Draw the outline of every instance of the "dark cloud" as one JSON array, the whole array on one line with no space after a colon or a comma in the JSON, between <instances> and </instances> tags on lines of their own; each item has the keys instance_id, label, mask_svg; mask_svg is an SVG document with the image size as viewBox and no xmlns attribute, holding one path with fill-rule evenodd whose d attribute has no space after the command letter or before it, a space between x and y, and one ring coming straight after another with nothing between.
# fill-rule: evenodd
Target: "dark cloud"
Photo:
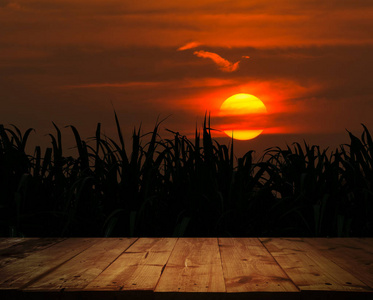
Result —
<instances>
[{"instance_id":1,"label":"dark cloud","mask_svg":"<svg viewBox=\"0 0 373 300\"><path fill-rule=\"evenodd\" d=\"M111 101L121 117L123 126L130 131L142 121L144 127L151 129L158 115L173 115L167 122L167 127L180 132L193 132L195 123L209 108L215 113L224 99L235 93L247 92L263 97L269 110L269 127L304 132L340 132L347 128L359 128L360 121L373 126L371 119L373 91L372 1L326 1L322 2L282 0L262 1L148 1L146 6L140 1L33 0L17 1L0 1L0 97L2 104L0 115L4 123L20 123L44 129L53 120L62 125L74 124L82 129L84 135L92 134L95 123L102 120L115 134ZM241 62L234 72L222 72L207 60L199 59L192 53L199 44L189 44L184 52L176 50L192 41L202 43L204 52L216 54L232 68L232 62ZM222 121L215 116L216 125ZM251 59L241 59L248 55Z\"/></svg>"},{"instance_id":2,"label":"dark cloud","mask_svg":"<svg viewBox=\"0 0 373 300\"><path fill-rule=\"evenodd\" d=\"M361 0L333 0L321 2L316 2L313 0L291 1L287 0L276 0L264 1L258 0L247 2L246 0L228 1L220 1L218 2L214 0L196 1L191 0L187 1L148 1L145 6L143 2L133 1L128 1L108 0L104 2L100 1L76 0L57 0L53 1L45 0L19 0L23 5L39 9L56 10L66 9L86 11L86 13L111 14L111 15L122 14L155 14L176 13L181 14L194 13L198 10L198 13L221 14L246 13L287 14L303 14L315 11L321 13L326 11L337 10L370 9L373 5L371 1Z\"/></svg>"},{"instance_id":3,"label":"dark cloud","mask_svg":"<svg viewBox=\"0 0 373 300\"><path fill-rule=\"evenodd\" d=\"M6 7L10 2L10 0L0 0L0 7Z\"/></svg>"}]
</instances>

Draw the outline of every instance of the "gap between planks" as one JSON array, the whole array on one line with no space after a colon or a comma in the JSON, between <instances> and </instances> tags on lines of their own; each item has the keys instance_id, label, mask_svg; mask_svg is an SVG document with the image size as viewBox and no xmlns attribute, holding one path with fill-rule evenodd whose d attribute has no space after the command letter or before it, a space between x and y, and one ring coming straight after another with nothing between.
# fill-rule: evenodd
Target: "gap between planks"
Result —
<instances>
[{"instance_id":1,"label":"gap between planks","mask_svg":"<svg viewBox=\"0 0 373 300\"><path fill-rule=\"evenodd\" d=\"M282 238L194 238L140 238L133 241L128 248L112 260L118 252L108 254L106 262L96 269L97 265L91 268L89 263L97 261L96 250L105 250L105 239L80 239L84 240L97 240L80 251L73 249L68 254L61 245L75 239L69 239L28 256L26 260L28 265L21 264L22 259L14 262L0 270L1 276L0 285L4 284L3 276L7 275L11 269L20 271L21 267L26 269L20 272L21 280L15 280L12 276L6 284L11 284L12 288L26 286L25 291L57 291L64 289L72 292L78 290L89 293L104 291L116 293L124 290L128 296L132 293L147 291L161 297L176 295L181 296L181 291L188 292L183 296L193 299L197 295L207 292L216 296L228 294L239 297L250 295L255 298L267 295L286 296L312 296L316 293L330 296L334 293L347 292L359 295L372 290L356 275L349 268L354 266L346 261L343 267L343 255L334 256L328 252L330 245L325 241L319 243L317 239ZM351 240L352 246L345 243L341 240L334 240L338 245L343 244L337 252L343 254L345 249L352 254L361 252L364 245L368 247L364 260L368 262L373 246L372 240ZM36 265L41 253L49 253L53 249L59 248L59 265L49 256L49 260L54 266L36 274L27 269ZM57 282L51 274L62 274L71 267L83 274L83 278L68 280L63 284ZM90 261L80 263L87 254ZM305 278L312 278L310 283L301 282ZM20 241L15 241L11 246L18 246ZM212 276L218 280L214 287ZM21 285L22 280L29 280L27 284ZM172 279L170 283L163 281L167 278ZM45 262L42 262L42 268L46 268ZM8 241L1 240L4 246ZM186 278L185 274L195 275ZM294 266L289 266L294 262Z\"/></svg>"},{"instance_id":2,"label":"gap between planks","mask_svg":"<svg viewBox=\"0 0 373 300\"><path fill-rule=\"evenodd\" d=\"M59 266L52 269L47 274L30 284L28 284L24 291L54 291L74 289L82 289L86 286L98 276L106 269L125 251L138 239L132 238L111 238L109 239L97 239L86 249L72 257Z\"/></svg>"},{"instance_id":3,"label":"gap between planks","mask_svg":"<svg viewBox=\"0 0 373 300\"><path fill-rule=\"evenodd\" d=\"M256 238L219 238L219 246L222 259L222 264L227 292L233 293L242 292L299 292L299 290L260 241Z\"/></svg>"},{"instance_id":4,"label":"gap between planks","mask_svg":"<svg viewBox=\"0 0 373 300\"><path fill-rule=\"evenodd\" d=\"M314 296L316 292L331 296L336 293L341 294L342 292L348 295L364 296L368 295L372 296L370 288L350 273L342 268L326 257L317 249L305 241L309 239L295 238L260 238L262 242L269 251L295 284L301 290L302 294Z\"/></svg>"},{"instance_id":5,"label":"gap between planks","mask_svg":"<svg viewBox=\"0 0 373 300\"><path fill-rule=\"evenodd\" d=\"M124 252L107 268L83 289L86 291L154 291L172 251L173 251L177 239L173 238L140 238Z\"/></svg>"}]
</instances>

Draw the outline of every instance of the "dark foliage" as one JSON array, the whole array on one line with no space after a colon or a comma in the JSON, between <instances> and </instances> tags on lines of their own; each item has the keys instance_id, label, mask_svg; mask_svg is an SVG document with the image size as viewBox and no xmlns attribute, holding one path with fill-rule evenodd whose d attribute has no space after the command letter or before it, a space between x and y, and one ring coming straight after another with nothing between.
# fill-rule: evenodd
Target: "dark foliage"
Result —
<instances>
[{"instance_id":1,"label":"dark foliage","mask_svg":"<svg viewBox=\"0 0 373 300\"><path fill-rule=\"evenodd\" d=\"M43 151L37 146L33 155L26 154L25 147L32 128L22 134L16 126L6 128L0 124L0 235L5 236L373 236L373 141L366 127L360 139L349 132L350 144L341 146L331 153L316 146L295 144L284 149L276 147L267 150L259 161L253 163L252 150L236 160L233 155L233 140L229 146L220 144L212 138L209 124L204 124L202 135L197 131L193 142L177 132L171 132L174 138L162 139L159 135L159 123L155 126L154 131L144 136L134 130L131 151L125 148L124 141L118 119L115 114L119 142L102 135L99 123L95 136L88 141L83 141L75 127L69 126L74 134L78 153L77 158L63 156L61 130L54 124L56 134L50 134L52 147ZM143 146L143 140L149 140Z\"/></svg>"}]
</instances>

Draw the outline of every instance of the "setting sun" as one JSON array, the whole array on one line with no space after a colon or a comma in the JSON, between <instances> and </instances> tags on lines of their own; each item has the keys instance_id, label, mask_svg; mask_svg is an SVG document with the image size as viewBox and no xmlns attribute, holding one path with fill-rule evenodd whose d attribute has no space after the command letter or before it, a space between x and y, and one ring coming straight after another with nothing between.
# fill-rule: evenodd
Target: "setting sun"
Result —
<instances>
[{"instance_id":1,"label":"setting sun","mask_svg":"<svg viewBox=\"0 0 373 300\"><path fill-rule=\"evenodd\" d=\"M239 140L248 140L256 137L262 133L264 129L263 124L264 115L267 113L266 107L260 99L252 95L243 93L239 94L235 94L224 101L220 108L220 116L226 120L223 126L223 131L229 136Z\"/></svg>"}]
</instances>

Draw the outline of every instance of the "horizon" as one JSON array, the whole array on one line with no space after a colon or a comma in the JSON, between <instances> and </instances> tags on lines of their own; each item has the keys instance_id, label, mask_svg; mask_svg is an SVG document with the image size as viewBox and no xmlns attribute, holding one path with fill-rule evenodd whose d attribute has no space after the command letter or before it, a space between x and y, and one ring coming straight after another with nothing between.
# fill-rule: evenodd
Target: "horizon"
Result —
<instances>
[{"instance_id":1,"label":"horizon","mask_svg":"<svg viewBox=\"0 0 373 300\"><path fill-rule=\"evenodd\" d=\"M348 141L347 129L359 137L363 130L361 123L373 131L373 91L372 87L373 69L373 3L365 1L296 2L288 0L262 2L232 1L180 1L140 2L112 0L103 2L82 0L57 0L52 3L46 0L0 0L0 75L1 123L5 125L14 124L22 129L35 128L37 133L29 136L35 145L48 146L49 140L43 136L54 131L52 121L62 128L71 124L78 129L83 139L93 136L96 125L100 123L108 136L116 137L116 129L112 110L116 109L125 137L130 137L133 128L142 125L144 132L151 131L157 120L169 116L163 127L193 138L196 127L201 127L205 112L211 112L211 124L221 130L242 126L264 126L262 134L252 140L235 142L237 154L256 149L258 156L265 148L305 141L331 150ZM220 115L220 108L225 99L240 93L246 93L258 97L268 110L265 117L253 114L225 118ZM227 144L231 141L223 132L213 132L213 137ZM70 134L65 134L68 144L74 140L68 138Z\"/></svg>"},{"instance_id":2,"label":"horizon","mask_svg":"<svg viewBox=\"0 0 373 300\"><path fill-rule=\"evenodd\" d=\"M349 131L358 138L361 138L364 129L361 123L361 130L352 132L346 129L344 133L336 134L308 134L306 140L302 134L272 134L260 135L254 139L250 140L239 140L233 139L234 147L233 153L236 158L240 158L249 151L254 150L253 156L254 160L260 159L265 153L266 149L278 147L284 149L288 146L292 148L295 143L299 143L304 148L305 143L310 146L318 146L322 150L326 150L329 154L333 153L343 145L350 143ZM49 128L43 128L43 135L38 128L33 128L28 138L25 151L32 156L36 146L41 147L42 154L48 148L52 148L52 141L49 134L56 135L56 131L51 120ZM80 129L73 124L61 126L58 124L55 125L61 130L63 155L74 157L78 155L77 151L75 138L73 132L69 126L74 126L81 135ZM132 128L121 128L123 135L126 151L131 151L132 143L132 133L140 129L140 141L143 146L148 142L150 138L149 134L153 132L154 127L144 128L140 125ZM101 133L105 136L119 143L119 138L114 118L113 116L111 128L107 131L104 124L98 121L95 127L92 127L89 134L81 137L85 142L92 143L95 136L96 126L100 123L101 125ZM158 132L160 140L171 139L175 136L169 130L184 136L194 144L195 138L195 132L191 137L184 134L167 126L167 119L160 123ZM232 137L215 135L220 133L213 128L213 124L211 124L211 137L220 144L230 145L232 142ZM195 127L202 138L203 125L203 121ZM20 128L22 135L30 127ZM14 128L5 124L0 124L7 128L13 130ZM329 142L333 137L333 143ZM119 117L120 126L121 121ZM18 124L11 124L16 126Z\"/></svg>"}]
</instances>

